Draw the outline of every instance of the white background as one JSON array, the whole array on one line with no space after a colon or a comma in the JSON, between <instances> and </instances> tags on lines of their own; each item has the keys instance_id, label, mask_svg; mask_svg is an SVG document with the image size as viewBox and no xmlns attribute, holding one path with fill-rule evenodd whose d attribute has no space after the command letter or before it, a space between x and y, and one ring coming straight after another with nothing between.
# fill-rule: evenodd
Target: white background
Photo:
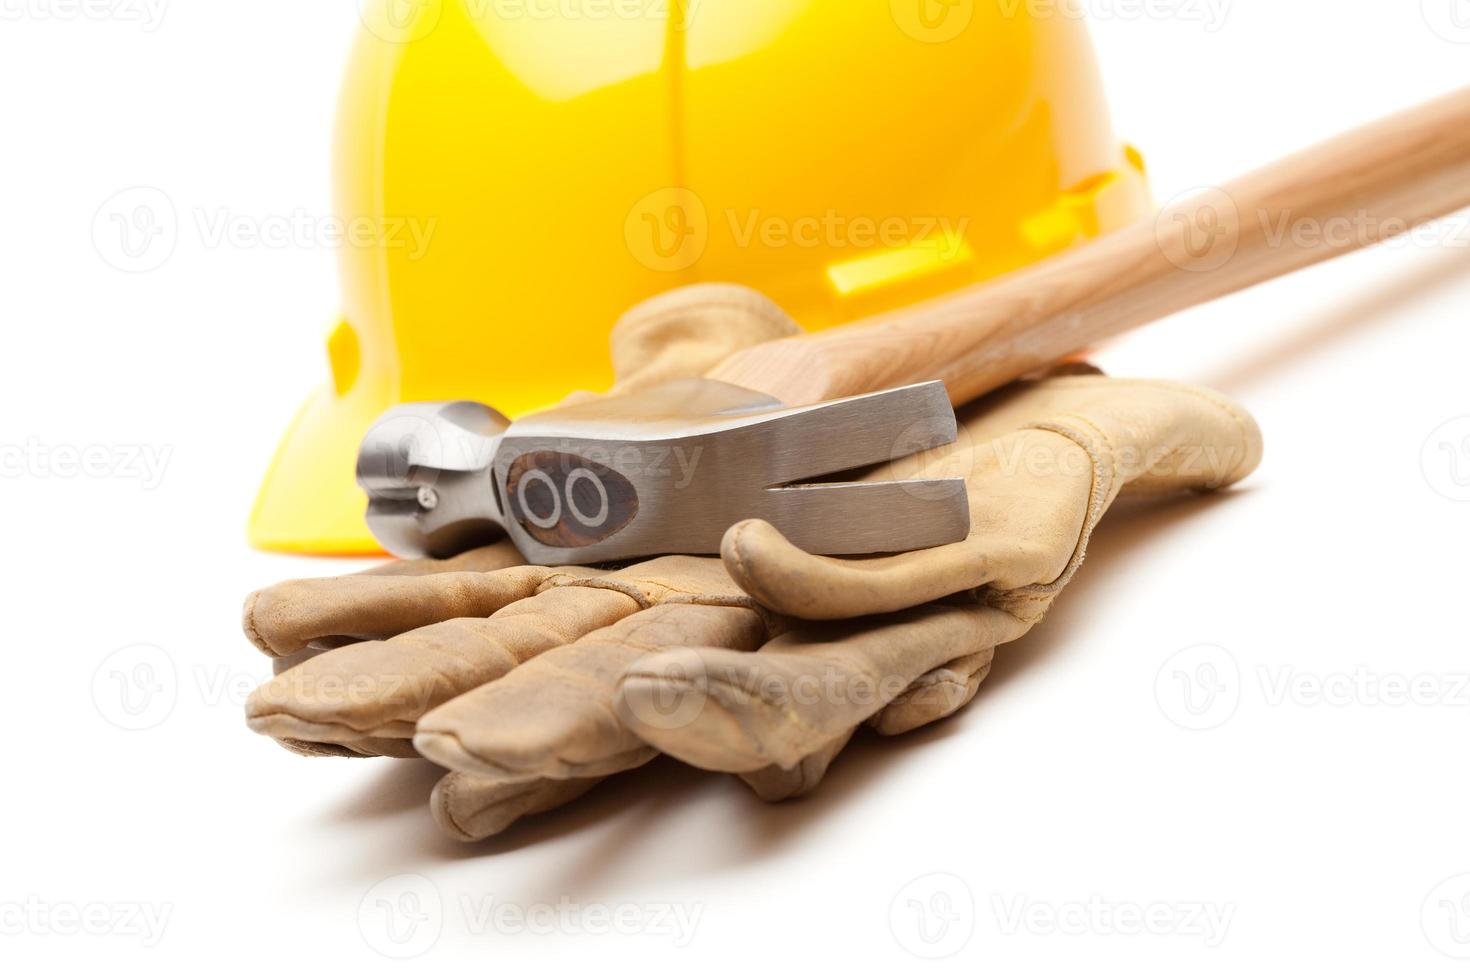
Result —
<instances>
[{"instance_id":1,"label":"white background","mask_svg":"<svg viewBox=\"0 0 1470 980\"><path fill-rule=\"evenodd\" d=\"M336 84L357 20L352 2L173 0L152 30L122 17L69 17L63 0L0 0L0 443L144 448L171 454L157 487L126 474L70 479L33 468L0 480L5 578L7 782L0 814L0 962L8 975L102 968L117 974L385 975L410 968L379 955L361 933L358 907L417 888L431 914L424 965L591 974L679 968L720 976L808 968L865 975L1236 977L1242 974L1463 977L1470 948L1470 867L1465 544L1469 471L1470 227L1445 227L1445 246L1385 248L1179 317L1108 349L1100 361L1114 373L1169 376L1215 385L1247 403L1266 429L1269 458L1247 486L1219 497L1112 515L1087 566L1045 625L1003 653L979 700L957 720L898 741L860 740L813 799L768 809L734 781L659 762L483 847L451 844L432 826L424 802L437 773L425 763L298 760L244 729L241 700L269 670L237 630L241 597L269 581L357 566L251 553L242 528L260 474L302 395L325 376L320 335L338 309L333 255L323 247L207 248L192 215L329 215L328 154ZM1142 16L1126 0L1094 3L1096 36L1119 132L1145 150L1160 201L1467 82L1470 29L1430 28L1470 20L1465 0L1234 0L1214 29L1186 15ZM479 902L680 909L699 920L688 946L667 935L507 934L474 922ZM135 184L164 189L184 219L172 259L148 274L122 274L102 260L91 226L104 201ZM127 732L105 690L114 652L138 643L162 649L157 725ZM1327 699L1280 693L1279 682L1428 678L1428 696L1406 705L1352 686ZM1224 689L1203 732L1178 700L1178 677L1211 666ZM1125 934L1105 917L1143 907L1160 917L1162 935ZM911 900L939 912L949 900L949 932L919 939ZM96 935L68 935L67 909L99 916ZM140 907L166 918L161 937L128 927ZM1222 936L1192 927L1196 910L1229 922Z\"/></svg>"}]
</instances>

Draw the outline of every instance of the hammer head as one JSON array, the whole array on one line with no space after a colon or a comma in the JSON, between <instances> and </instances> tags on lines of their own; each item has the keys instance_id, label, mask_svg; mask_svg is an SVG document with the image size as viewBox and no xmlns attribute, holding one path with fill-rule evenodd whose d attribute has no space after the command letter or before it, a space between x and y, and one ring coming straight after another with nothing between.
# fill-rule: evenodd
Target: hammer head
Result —
<instances>
[{"instance_id":1,"label":"hammer head","mask_svg":"<svg viewBox=\"0 0 1470 980\"><path fill-rule=\"evenodd\" d=\"M815 554L852 555L914 550L962 540L969 531L969 508L963 479L821 483L822 477L888 461L955 442L957 425L943 383L935 382L792 409L760 393L710 380L692 378L639 393L566 406L509 423L491 408L467 402L411 404L391 410L369 432L359 456L358 481L369 494L368 524L386 549L404 557L448 556L493 539L504 529L529 561L546 565L601 563L661 554L717 554L726 529L745 518L767 519L798 546Z\"/></svg>"}]
</instances>

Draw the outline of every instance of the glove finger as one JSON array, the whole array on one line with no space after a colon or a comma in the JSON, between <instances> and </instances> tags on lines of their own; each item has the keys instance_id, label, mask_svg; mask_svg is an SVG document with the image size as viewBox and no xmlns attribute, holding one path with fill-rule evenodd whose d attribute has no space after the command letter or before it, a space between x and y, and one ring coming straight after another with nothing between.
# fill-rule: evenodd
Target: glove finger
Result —
<instances>
[{"instance_id":1,"label":"glove finger","mask_svg":"<svg viewBox=\"0 0 1470 980\"><path fill-rule=\"evenodd\" d=\"M755 650L769 636L766 624L759 612L747 606L669 602L646 610L537 657L494 683L484 685L422 717L414 745L425 757L451 770L499 780L543 777L559 779L604 776L641 765L658 754L631 731L615 707L619 680L627 666L652 653L693 643L741 651ZM636 711L657 725L659 704L634 704Z\"/></svg>"},{"instance_id":2,"label":"glove finger","mask_svg":"<svg viewBox=\"0 0 1470 980\"><path fill-rule=\"evenodd\" d=\"M431 794L430 807L434 820L448 835L461 842L476 842L495 836L523 817L541 813L560 807L582 796L602 780L596 778L563 780L537 779L526 781L488 779L452 771L441 779Z\"/></svg>"},{"instance_id":3,"label":"glove finger","mask_svg":"<svg viewBox=\"0 0 1470 980\"><path fill-rule=\"evenodd\" d=\"M674 380L703 376L735 352L771 340L801 334L801 328L771 300L756 290L735 284L708 283L673 290L635 306L614 325L610 341L612 358L618 382L611 394L632 392Z\"/></svg>"},{"instance_id":4,"label":"glove finger","mask_svg":"<svg viewBox=\"0 0 1470 980\"><path fill-rule=\"evenodd\" d=\"M633 614L640 606L632 597L610 589L557 588L503 607L489 618L462 618L417 629L392 638L327 651L280 674L257 690L247 702L247 722L253 730L272 737L350 745L365 738L410 739L416 722L428 710L502 676L530 658Z\"/></svg>"},{"instance_id":5,"label":"glove finger","mask_svg":"<svg viewBox=\"0 0 1470 980\"><path fill-rule=\"evenodd\" d=\"M289 656L305 648L334 648L349 642L387 638L434 623L457 618L488 616L513 602L533 594L555 572L530 565L489 572L461 571L421 574L360 574L332 578L293 580L253 593L246 601L243 613L243 630L259 650L273 657Z\"/></svg>"},{"instance_id":6,"label":"glove finger","mask_svg":"<svg viewBox=\"0 0 1470 980\"><path fill-rule=\"evenodd\" d=\"M619 690L620 711L643 740L672 756L702 768L739 773L756 771L772 765L790 769L874 715L923 675L959 657L1014 640L1030 627L1004 611L981 605L932 605L873 620L810 626L781 636L750 656L717 649L685 649L646 657L627 669ZM679 724L658 727L621 708L627 703L680 703Z\"/></svg>"},{"instance_id":7,"label":"glove finger","mask_svg":"<svg viewBox=\"0 0 1470 980\"><path fill-rule=\"evenodd\" d=\"M991 670L995 653L993 648L962 657L920 677L902 694L887 705L867 723L885 737L901 735L953 715L971 702Z\"/></svg>"},{"instance_id":8,"label":"glove finger","mask_svg":"<svg viewBox=\"0 0 1470 980\"><path fill-rule=\"evenodd\" d=\"M769 803L776 803L799 797L812 791L821 783L831 764L846 746L854 734L854 730L849 730L815 752L802 759L796 766L785 768L775 765L753 772L738 774L740 779L753 790L760 799Z\"/></svg>"},{"instance_id":9,"label":"glove finger","mask_svg":"<svg viewBox=\"0 0 1470 980\"><path fill-rule=\"evenodd\" d=\"M990 670L994 649L965 656L920 677L869 721L869 725L883 735L899 735L926 725L957 712L972 700ZM849 742L855 731L849 730L815 753L804 758L794 767L786 769L774 765L753 773L743 773L738 775L764 802L780 802L810 793L821 783L833 762Z\"/></svg>"}]
</instances>

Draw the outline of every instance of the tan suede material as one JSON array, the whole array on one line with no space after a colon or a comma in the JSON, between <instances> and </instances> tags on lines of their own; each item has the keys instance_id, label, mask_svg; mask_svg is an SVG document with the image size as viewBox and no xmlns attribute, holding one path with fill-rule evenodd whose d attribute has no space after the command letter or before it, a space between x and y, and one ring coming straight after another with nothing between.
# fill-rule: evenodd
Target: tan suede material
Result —
<instances>
[{"instance_id":1,"label":"tan suede material","mask_svg":"<svg viewBox=\"0 0 1470 980\"><path fill-rule=\"evenodd\" d=\"M619 380L613 393L629 392L704 373L738 351L768 341L801 334L802 330L781 308L760 292L739 285L715 283L689 286L661 294L631 309L614 327L611 339L614 369Z\"/></svg>"},{"instance_id":2,"label":"tan suede material","mask_svg":"<svg viewBox=\"0 0 1470 980\"><path fill-rule=\"evenodd\" d=\"M908 458L874 471L874 478L959 476L968 483L973 529L964 542L909 554L855 559L837 559L805 554L764 521L747 521L729 529L721 552L734 580L767 608L808 619L840 619L907 608L978 587L1005 594L1019 616L1065 585L1083 559L1091 532L1122 490L1130 484L1147 493L1218 489L1242 479L1256 468L1263 452L1260 431L1247 413L1217 393L1188 385L1080 376L1017 385L965 409L960 416L962 438L956 447Z\"/></svg>"},{"instance_id":3,"label":"tan suede material","mask_svg":"<svg viewBox=\"0 0 1470 980\"><path fill-rule=\"evenodd\" d=\"M638 602L620 592L603 589L554 590L509 604L486 619L461 618L431 625L392 638L328 651L276 677L253 693L247 704L247 722L253 730L273 737L332 742L364 738L412 738L417 720L429 709L505 675L530 658L622 618L639 609Z\"/></svg>"},{"instance_id":4,"label":"tan suede material","mask_svg":"<svg viewBox=\"0 0 1470 980\"><path fill-rule=\"evenodd\" d=\"M739 778L762 800L770 804L798 798L815 790L825 777L831 765L850 741L855 730L843 734L789 768L774 765L752 772L739 774Z\"/></svg>"},{"instance_id":5,"label":"tan suede material","mask_svg":"<svg viewBox=\"0 0 1470 980\"><path fill-rule=\"evenodd\" d=\"M880 734L891 737L904 734L956 713L970 703L991 671L996 650L990 649L955 660L916 679L909 689L891 702L869 721L869 725Z\"/></svg>"},{"instance_id":6,"label":"tan suede material","mask_svg":"<svg viewBox=\"0 0 1470 980\"><path fill-rule=\"evenodd\" d=\"M397 559L385 562L357 574L373 576L409 576L455 572L486 572L526 565L525 559L510 541L506 539L447 559Z\"/></svg>"},{"instance_id":7,"label":"tan suede material","mask_svg":"<svg viewBox=\"0 0 1470 980\"><path fill-rule=\"evenodd\" d=\"M430 797L430 809L436 823L451 837L462 842L480 841L499 834L521 818L554 809L581 797L601 781L595 778L588 779L512 781L486 779L461 773L449 773L437 783Z\"/></svg>"},{"instance_id":8,"label":"tan suede material","mask_svg":"<svg viewBox=\"0 0 1470 980\"><path fill-rule=\"evenodd\" d=\"M864 723L932 670L1022 636L1029 626L1003 610L975 603L960 605L932 605L873 619L801 626L780 636L753 655L712 648L671 651L642 659L624 671L620 693L620 715L646 742L679 759L702 768L739 773L753 772L773 765L788 770ZM678 725L651 723L636 704L682 702L698 706L680 716Z\"/></svg>"},{"instance_id":9,"label":"tan suede material","mask_svg":"<svg viewBox=\"0 0 1470 980\"><path fill-rule=\"evenodd\" d=\"M751 607L677 602L648 610L543 654L501 680L464 695L420 719L414 744L422 755L450 769L479 776L505 779L543 777L562 779L609 775L650 761L657 753L625 725L613 708L622 672L641 657L673 647L708 644L735 651L754 651L769 635L763 617Z\"/></svg>"},{"instance_id":10,"label":"tan suede material","mask_svg":"<svg viewBox=\"0 0 1470 980\"><path fill-rule=\"evenodd\" d=\"M450 571L436 574L388 575L361 574L325 579L289 581L255 593L246 600L243 618L244 632L261 651L273 656L288 656L306 648L337 647L343 638L360 641L386 638L449 619L489 616L510 603L531 594L552 575L554 570L522 566L490 574L472 571Z\"/></svg>"}]
</instances>

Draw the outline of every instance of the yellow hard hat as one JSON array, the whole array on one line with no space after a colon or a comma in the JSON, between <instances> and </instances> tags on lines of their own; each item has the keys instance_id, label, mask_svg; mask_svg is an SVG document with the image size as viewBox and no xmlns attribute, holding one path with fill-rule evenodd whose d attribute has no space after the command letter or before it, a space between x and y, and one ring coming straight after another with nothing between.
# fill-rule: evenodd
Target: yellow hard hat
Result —
<instances>
[{"instance_id":1,"label":"yellow hard hat","mask_svg":"<svg viewBox=\"0 0 1470 980\"><path fill-rule=\"evenodd\" d=\"M336 212L345 221L341 260L344 314L327 341L332 383L312 395L291 427L267 476L251 520L251 543L272 550L345 554L377 552L354 476L358 443L384 409L402 401L483 400L512 417L612 382L607 332L623 310L662 291L696 282L731 280L765 292L808 329L820 329L896 308L1024 265L1141 216L1149 206L1140 158L1113 135L1085 25L1079 19L1000 0L361 0L363 26L349 62L336 136Z\"/></svg>"}]
</instances>

